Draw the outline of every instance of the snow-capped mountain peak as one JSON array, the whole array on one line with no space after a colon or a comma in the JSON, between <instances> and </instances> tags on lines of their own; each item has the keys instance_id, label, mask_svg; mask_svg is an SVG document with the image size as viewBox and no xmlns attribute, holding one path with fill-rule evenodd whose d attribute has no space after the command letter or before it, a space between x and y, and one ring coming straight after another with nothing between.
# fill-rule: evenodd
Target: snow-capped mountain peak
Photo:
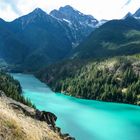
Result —
<instances>
[{"instance_id":1,"label":"snow-capped mountain peak","mask_svg":"<svg viewBox=\"0 0 140 140\"><path fill-rule=\"evenodd\" d=\"M94 17L90 15L86 15L82 13L74 8L68 5L67 5L63 7L58 8L60 9L58 10L54 10L50 12L50 16L51 15L55 17L60 19L64 19L68 20L72 22L84 22L82 23L86 22L85 23L89 22L91 25L91 23L96 24L98 22Z\"/></svg>"},{"instance_id":2,"label":"snow-capped mountain peak","mask_svg":"<svg viewBox=\"0 0 140 140\"><path fill-rule=\"evenodd\" d=\"M56 9L50 12L50 15L66 23L70 28L72 33L75 38L75 40L79 42L83 40L83 38L84 38L90 34L96 27L97 23L98 25L98 20L94 18L94 17L90 15L86 15L74 8L68 5L67 5L63 7L58 8L60 9L58 10L56 10Z\"/></svg>"},{"instance_id":3,"label":"snow-capped mountain peak","mask_svg":"<svg viewBox=\"0 0 140 140\"><path fill-rule=\"evenodd\" d=\"M46 12L39 8L37 8L30 13L32 16L41 16L39 17L44 16L48 15Z\"/></svg>"}]
</instances>

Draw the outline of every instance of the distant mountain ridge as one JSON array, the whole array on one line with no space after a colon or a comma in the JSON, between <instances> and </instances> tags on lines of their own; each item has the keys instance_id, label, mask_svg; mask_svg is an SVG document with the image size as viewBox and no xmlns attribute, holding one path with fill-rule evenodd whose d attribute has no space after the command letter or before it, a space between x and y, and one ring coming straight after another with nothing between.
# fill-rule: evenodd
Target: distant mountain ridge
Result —
<instances>
[{"instance_id":1,"label":"distant mountain ridge","mask_svg":"<svg viewBox=\"0 0 140 140\"><path fill-rule=\"evenodd\" d=\"M133 14L130 12L128 12L124 18L131 17L135 18L136 19L140 19L140 8Z\"/></svg>"},{"instance_id":2,"label":"distant mountain ridge","mask_svg":"<svg viewBox=\"0 0 140 140\"><path fill-rule=\"evenodd\" d=\"M133 15L133 17L138 18L140 19L140 7Z\"/></svg>"},{"instance_id":3,"label":"distant mountain ridge","mask_svg":"<svg viewBox=\"0 0 140 140\"><path fill-rule=\"evenodd\" d=\"M52 13L48 14L41 9L37 7L35 10L28 14L18 18L11 22L6 22L1 19L0 22L0 57L6 61L6 62L32 71L33 70L39 69L44 66L58 61L66 58L70 51L75 47L92 32L95 28L89 26L90 21L93 25L99 22L91 16L82 14L70 6L60 7L61 12L69 17L73 17L74 13L76 17L71 19L71 26L67 21L67 19L63 20L56 18ZM67 13L67 11L72 11L72 13ZM78 26L82 23L84 25ZM79 26L78 30L75 29Z\"/></svg>"},{"instance_id":4,"label":"distant mountain ridge","mask_svg":"<svg viewBox=\"0 0 140 140\"><path fill-rule=\"evenodd\" d=\"M133 16L127 15L126 19L109 21L103 20L99 21L90 15L86 15L68 5L67 6L61 7L57 10L51 11L49 15L41 9L37 8L29 14L22 16L11 22L7 22L0 18L0 59L4 62L11 65L24 71L35 71L44 67L47 65L57 62L70 57L71 58L80 57L87 58L96 58L107 56L122 55L127 54L139 52L139 29L134 28L139 26L139 22L138 18L139 14L139 9ZM124 36L124 31L126 31L128 36Z\"/></svg>"},{"instance_id":5,"label":"distant mountain ridge","mask_svg":"<svg viewBox=\"0 0 140 140\"><path fill-rule=\"evenodd\" d=\"M140 53L140 21L130 16L127 17L127 18L119 20L113 20L106 23L99 28L98 28L93 32L90 35L87 39L82 42L79 46L74 49L71 55L72 55L72 58L101 58L115 56L124 55L128 55L138 53Z\"/></svg>"}]
</instances>

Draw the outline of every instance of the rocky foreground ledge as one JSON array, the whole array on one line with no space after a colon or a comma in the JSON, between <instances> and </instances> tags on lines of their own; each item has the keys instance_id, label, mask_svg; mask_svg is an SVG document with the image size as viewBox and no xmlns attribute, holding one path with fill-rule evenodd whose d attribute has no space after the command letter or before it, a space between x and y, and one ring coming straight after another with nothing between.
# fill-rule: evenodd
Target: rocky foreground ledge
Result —
<instances>
[{"instance_id":1,"label":"rocky foreground ledge","mask_svg":"<svg viewBox=\"0 0 140 140\"><path fill-rule=\"evenodd\" d=\"M0 93L0 140L6 140L4 139L11 140L56 140L76 140L68 134L62 134L60 128L56 126L55 121L56 123L57 118L53 113L42 111L37 110L29 107L10 98L6 97L4 93L1 90Z\"/></svg>"}]
</instances>

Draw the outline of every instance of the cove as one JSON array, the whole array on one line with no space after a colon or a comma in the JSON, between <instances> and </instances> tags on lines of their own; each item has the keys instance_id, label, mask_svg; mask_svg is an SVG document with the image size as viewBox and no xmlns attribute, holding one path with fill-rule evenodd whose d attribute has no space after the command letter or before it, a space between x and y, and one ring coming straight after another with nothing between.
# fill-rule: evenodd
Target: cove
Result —
<instances>
[{"instance_id":1,"label":"cove","mask_svg":"<svg viewBox=\"0 0 140 140\"><path fill-rule=\"evenodd\" d=\"M58 117L57 124L62 130L63 133L68 133L72 136L76 138L76 140L140 140L140 107L131 105L123 104L112 103L102 102L91 100L85 100L67 96L64 95L59 93L55 94L48 86L41 82L32 75L24 74L11 74L12 76L20 82L23 90L23 93L25 97L30 99L33 104L35 104L38 109L43 110L49 111L53 113Z\"/></svg>"}]
</instances>

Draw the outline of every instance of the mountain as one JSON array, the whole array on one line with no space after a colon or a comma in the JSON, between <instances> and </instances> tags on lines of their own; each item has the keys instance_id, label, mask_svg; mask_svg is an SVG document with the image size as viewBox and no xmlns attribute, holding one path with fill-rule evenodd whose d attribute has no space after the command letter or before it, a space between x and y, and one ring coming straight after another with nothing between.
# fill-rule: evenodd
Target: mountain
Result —
<instances>
[{"instance_id":1,"label":"mountain","mask_svg":"<svg viewBox=\"0 0 140 140\"><path fill-rule=\"evenodd\" d=\"M140 105L140 96L139 92L140 86L140 74L139 70L140 54L140 23L138 19L134 17L129 13L126 17L120 20L112 20L105 23L101 26L97 28L83 41L75 48L71 51L70 56L71 59L60 62L54 65L53 64L37 72L36 75L39 79L46 83L56 92L60 92L64 94L80 98L88 99L92 99L113 102L129 103L130 104Z\"/></svg>"},{"instance_id":2,"label":"mountain","mask_svg":"<svg viewBox=\"0 0 140 140\"><path fill-rule=\"evenodd\" d=\"M115 56L120 55L125 55L139 53L140 51L140 22L136 19L132 17L128 17L128 18L120 20L113 20L106 23L99 28L98 28L90 34L88 38L86 39L76 48L74 50L71 54L72 54L71 57L74 58L99 58Z\"/></svg>"},{"instance_id":3,"label":"mountain","mask_svg":"<svg viewBox=\"0 0 140 140\"><path fill-rule=\"evenodd\" d=\"M98 21L90 15L85 15L80 12L69 6L60 7L59 11L55 10L48 14L41 9L37 7L35 10L28 14L18 18L11 22L6 22L0 18L0 58L7 62L6 63L10 64L18 70L33 71L41 68L49 64L54 63L63 59L66 58L73 48L75 47L91 33L95 28Z\"/></svg>"},{"instance_id":4,"label":"mountain","mask_svg":"<svg viewBox=\"0 0 140 140\"><path fill-rule=\"evenodd\" d=\"M140 19L140 7L133 15L133 17Z\"/></svg>"},{"instance_id":5,"label":"mountain","mask_svg":"<svg viewBox=\"0 0 140 140\"><path fill-rule=\"evenodd\" d=\"M68 5L62 8L61 6L59 10L53 10L48 14L39 8L36 9L30 13L15 20L11 22L6 22L0 18L0 60L10 65L18 70L29 71L35 71L48 65L60 61L69 57L80 57L87 58L89 57L94 58L126 54L129 54L139 52L139 25L138 20L130 16L125 19L121 20L115 20L107 22L106 20L98 21L91 15L86 15L82 13Z\"/></svg>"},{"instance_id":6,"label":"mountain","mask_svg":"<svg viewBox=\"0 0 140 140\"><path fill-rule=\"evenodd\" d=\"M2 20L0 22L0 31L1 29L0 36L0 53L1 51L0 56L5 59L8 63L16 65L21 65L27 69L35 69L62 59L67 55L72 48L73 37L71 31L65 22L63 22L49 15L40 9L38 8L32 12L27 15L21 17L11 22L6 22Z\"/></svg>"},{"instance_id":7,"label":"mountain","mask_svg":"<svg viewBox=\"0 0 140 140\"><path fill-rule=\"evenodd\" d=\"M43 11L42 10L37 8L32 12L27 15L26 15L15 20L9 24L10 28L14 33L20 41L21 39L28 48L28 52L27 55L24 60L23 65L28 68L31 66L35 69L44 65L45 64L46 65L62 59L67 55L72 48L72 45L73 37L68 27L65 23L58 20L47 14Z\"/></svg>"},{"instance_id":8,"label":"mountain","mask_svg":"<svg viewBox=\"0 0 140 140\"><path fill-rule=\"evenodd\" d=\"M75 40L75 42L73 42L73 47L75 46L89 35L96 27L98 23L98 20L94 18L94 17L90 15L86 15L77 10L72 7L68 5L67 5L63 7L58 8L60 9L58 10L54 10L50 12L50 16L51 15L56 18L66 23L70 28Z\"/></svg>"},{"instance_id":9,"label":"mountain","mask_svg":"<svg viewBox=\"0 0 140 140\"><path fill-rule=\"evenodd\" d=\"M129 12L125 15L124 19L128 17L132 17L136 19L140 19L140 8L133 14Z\"/></svg>"},{"instance_id":10,"label":"mountain","mask_svg":"<svg viewBox=\"0 0 140 140\"><path fill-rule=\"evenodd\" d=\"M14 33L9 29L9 24L3 20L1 18L0 23L0 58L4 58L8 63L21 63L23 61L23 57L26 55L26 51L27 49L24 43L16 37ZM17 53L18 52L20 53Z\"/></svg>"},{"instance_id":11,"label":"mountain","mask_svg":"<svg viewBox=\"0 0 140 140\"><path fill-rule=\"evenodd\" d=\"M132 17L133 16L132 13L128 12L125 16L124 19L129 18L127 17Z\"/></svg>"}]
</instances>

